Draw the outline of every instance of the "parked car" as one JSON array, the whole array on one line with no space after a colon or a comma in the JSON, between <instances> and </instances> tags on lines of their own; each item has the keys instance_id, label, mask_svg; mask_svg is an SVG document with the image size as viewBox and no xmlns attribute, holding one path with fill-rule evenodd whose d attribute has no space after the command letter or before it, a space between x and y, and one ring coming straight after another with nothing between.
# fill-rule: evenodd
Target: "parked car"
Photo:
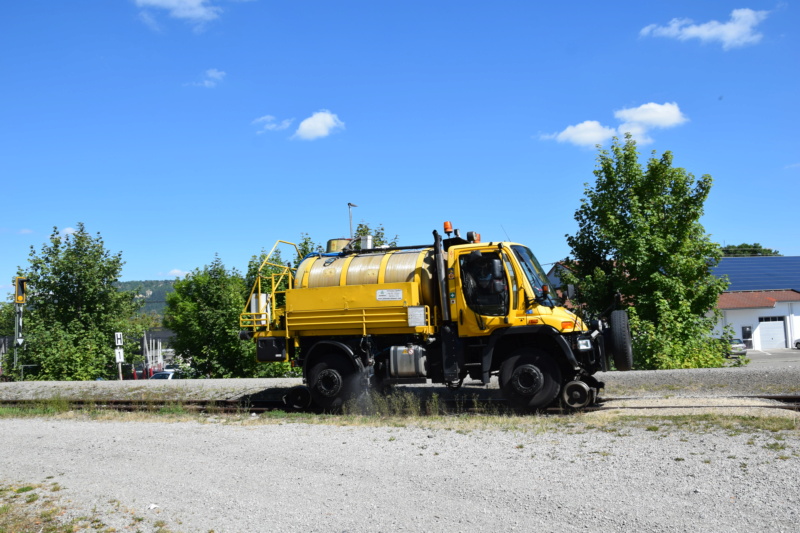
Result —
<instances>
[{"instance_id":1,"label":"parked car","mask_svg":"<svg viewBox=\"0 0 800 533\"><path fill-rule=\"evenodd\" d=\"M179 372L175 371L164 371L162 372L158 372L154 374L148 379L164 379L168 380L175 379L183 379L183 374Z\"/></svg>"},{"instance_id":2,"label":"parked car","mask_svg":"<svg viewBox=\"0 0 800 533\"><path fill-rule=\"evenodd\" d=\"M731 339L729 350L727 355L728 357L737 356L742 356L747 354L747 348L744 342L740 339L733 338L735 339Z\"/></svg>"},{"instance_id":3,"label":"parked car","mask_svg":"<svg viewBox=\"0 0 800 533\"><path fill-rule=\"evenodd\" d=\"M796 349L800 349L800 339L796 339L794 342L794 346Z\"/></svg>"}]
</instances>

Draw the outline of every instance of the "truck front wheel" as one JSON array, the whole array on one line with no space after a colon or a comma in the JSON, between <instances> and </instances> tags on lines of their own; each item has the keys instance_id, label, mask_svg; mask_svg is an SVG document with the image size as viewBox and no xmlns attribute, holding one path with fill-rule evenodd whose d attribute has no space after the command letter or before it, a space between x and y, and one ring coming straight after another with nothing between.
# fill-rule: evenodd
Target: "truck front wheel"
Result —
<instances>
[{"instance_id":1,"label":"truck front wheel","mask_svg":"<svg viewBox=\"0 0 800 533\"><path fill-rule=\"evenodd\" d=\"M550 404L560 392L561 374L557 364L546 352L540 350L528 348L521 348L514 351L501 365L499 376L500 384L503 394L512 406L519 409L532 410L542 409Z\"/></svg>"},{"instance_id":2,"label":"truck front wheel","mask_svg":"<svg viewBox=\"0 0 800 533\"><path fill-rule=\"evenodd\" d=\"M632 345L628 314L625 310L616 310L611 313L610 320L610 344L612 348L611 352L616 369L622 371L628 371L632 369L633 365L633 356Z\"/></svg>"},{"instance_id":3,"label":"truck front wheel","mask_svg":"<svg viewBox=\"0 0 800 533\"><path fill-rule=\"evenodd\" d=\"M308 382L313 402L319 407L326 410L334 410L342 407L345 401L353 395L357 387L358 376L355 370L341 355L331 354L324 357L310 369Z\"/></svg>"}]
</instances>

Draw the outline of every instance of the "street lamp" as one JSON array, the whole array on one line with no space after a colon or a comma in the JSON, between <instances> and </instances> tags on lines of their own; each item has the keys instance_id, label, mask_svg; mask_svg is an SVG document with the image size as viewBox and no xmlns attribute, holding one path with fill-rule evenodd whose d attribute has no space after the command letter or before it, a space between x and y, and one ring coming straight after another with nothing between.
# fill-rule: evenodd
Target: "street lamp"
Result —
<instances>
[{"instance_id":1,"label":"street lamp","mask_svg":"<svg viewBox=\"0 0 800 533\"><path fill-rule=\"evenodd\" d=\"M358 207L357 205L352 203L348 203L349 215L350 236L351 240L354 238L352 226L352 208L354 207Z\"/></svg>"}]
</instances>

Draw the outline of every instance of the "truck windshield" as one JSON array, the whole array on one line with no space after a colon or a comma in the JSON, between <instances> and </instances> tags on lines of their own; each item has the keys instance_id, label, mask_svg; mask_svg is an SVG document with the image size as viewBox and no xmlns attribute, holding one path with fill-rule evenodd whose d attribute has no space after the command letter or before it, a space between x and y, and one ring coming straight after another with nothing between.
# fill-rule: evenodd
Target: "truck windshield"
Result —
<instances>
[{"instance_id":1,"label":"truck windshield","mask_svg":"<svg viewBox=\"0 0 800 533\"><path fill-rule=\"evenodd\" d=\"M555 292L543 269L534 255L528 248L520 245L513 245L511 246L522 268L524 274L535 292L535 298L546 305L559 305L557 299ZM544 293L542 287L548 284L550 291L549 295L543 301Z\"/></svg>"}]
</instances>

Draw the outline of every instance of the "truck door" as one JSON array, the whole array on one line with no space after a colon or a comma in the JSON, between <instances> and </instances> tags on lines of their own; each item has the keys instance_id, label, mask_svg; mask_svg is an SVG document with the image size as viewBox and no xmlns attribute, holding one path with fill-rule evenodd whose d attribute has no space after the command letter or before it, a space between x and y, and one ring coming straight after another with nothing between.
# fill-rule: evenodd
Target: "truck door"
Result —
<instances>
[{"instance_id":1,"label":"truck door","mask_svg":"<svg viewBox=\"0 0 800 533\"><path fill-rule=\"evenodd\" d=\"M454 318L458 321L460 336L486 336L494 327L507 324L506 318L512 306L511 295L516 295L516 283L512 268L510 277L504 265L504 261L500 251L494 250L482 250L462 251L457 258L458 271L456 275L459 281L455 296L457 314Z\"/></svg>"}]
</instances>

